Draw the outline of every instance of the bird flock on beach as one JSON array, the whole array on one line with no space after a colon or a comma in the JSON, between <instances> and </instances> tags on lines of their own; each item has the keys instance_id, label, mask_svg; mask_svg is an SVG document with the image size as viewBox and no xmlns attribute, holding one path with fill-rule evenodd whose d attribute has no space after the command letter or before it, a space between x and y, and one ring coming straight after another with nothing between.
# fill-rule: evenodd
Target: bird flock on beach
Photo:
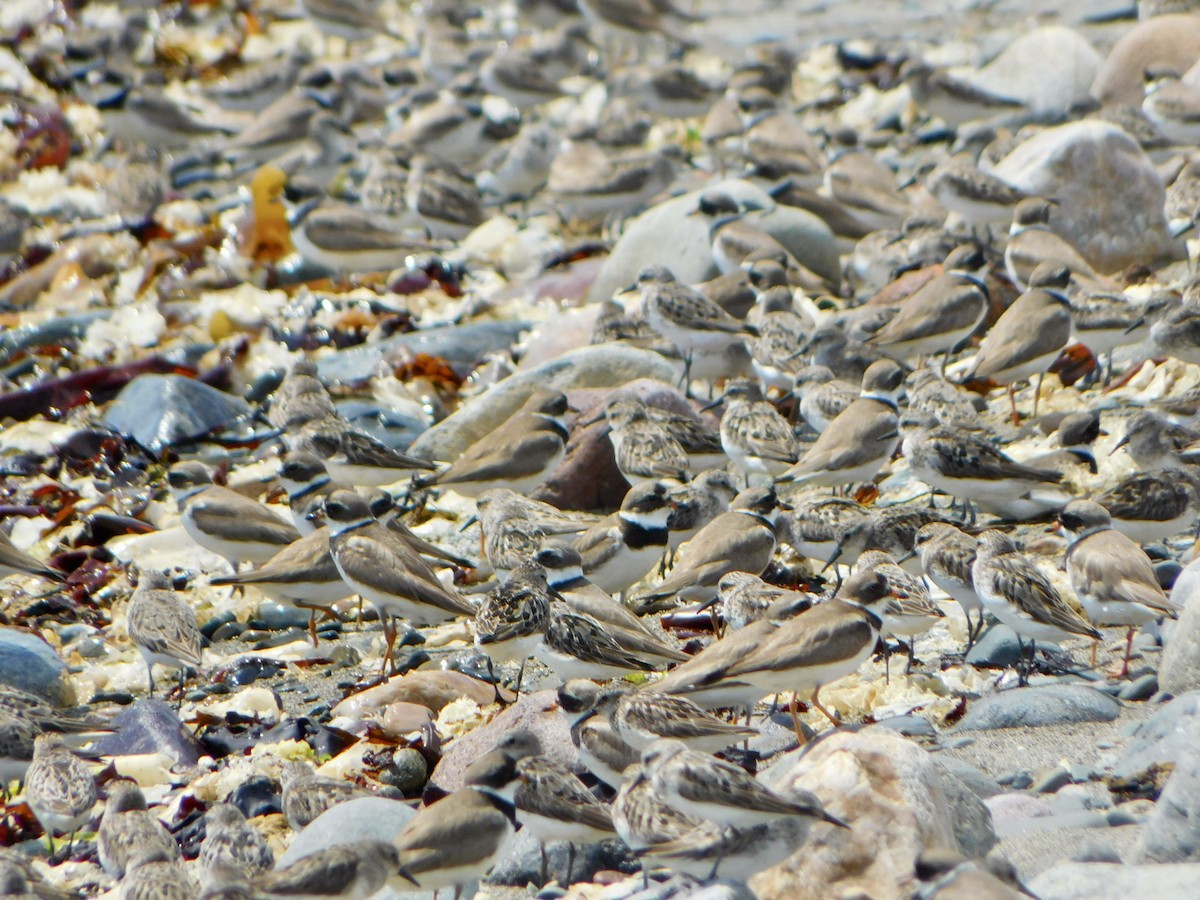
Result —
<instances>
[{"instance_id":1,"label":"bird flock on beach","mask_svg":"<svg viewBox=\"0 0 1200 900\"><path fill-rule=\"evenodd\" d=\"M203 14L235 22L247 60L269 26L318 32L327 54L317 59L308 44L189 80L203 106L117 60L161 20L146 10L109 33L93 22L58 61L58 84L103 112L105 144L131 149L117 228L155 228L139 190L247 213L232 229L241 258L280 276L321 270L330 293L372 273L457 272L469 296L474 258L453 255L498 216L517 226L553 218L593 249L558 261L577 265L634 219L681 202L708 266L703 280L678 253L662 261L651 244L615 289L594 301L582 344L613 355L652 351L664 377L587 384L513 376L455 398L476 420L447 456L394 446L347 419L340 402L347 393L321 346L293 346L260 401L254 438L213 452L163 453L153 476L192 549L223 564L204 571L125 564L131 593L111 621L145 660L145 694L183 705L189 684L207 679L215 652L197 599L213 591L299 609L315 658L346 639L343 622L381 630L361 674L372 685L404 676L405 649L449 624L500 708L544 691L571 734L571 766L529 729L515 727L471 761L456 789L418 805L398 833L330 845L284 865L244 809L222 797L204 810L205 835L193 864L133 778L98 775L87 737L113 728L96 710L66 710L15 688L0 688L0 773L46 834L52 861L71 860L77 833L94 833L95 859L122 898L369 897L384 889L462 893L504 859L521 829L545 845L568 841L570 883L579 846L618 838L651 877L746 881L817 840L836 841L856 824L804 789L754 773L752 743L769 722L786 721L796 747L853 724L858 711L835 697L844 678L897 678L963 664L989 634L1015 633L1017 662L993 686L1012 690L1059 677L1127 679L1143 662L1138 635L1179 617L1170 582L1190 557L1200 515L1200 387L1144 393L1200 364L1200 281L1186 257L1147 261L1136 273L1105 271L1056 226L1064 200L1027 191L993 174L988 159L1021 128L1046 128L1025 102L925 60L850 41L838 45L839 91L907 89L908 108L880 131L810 124L809 112L833 101L798 95L800 51L780 41L716 47L703 11L661 0L520 0L505 14L435 1L393 17L369 0L300 0L298 16L251 2ZM1133 115L1179 158L1168 195L1183 248L1200 212L1200 79L1162 66L1147 68ZM294 759L281 767L281 810L292 832L373 791ZM58 591L72 571L0 532L4 598ZM64 896L23 854L0 854L0 896ZM770 217L787 208L818 220L843 257L832 269ZM585 482L606 505L584 509L562 499ZM269 463L271 485L237 474ZM222 183L246 187L236 205L221 193ZM896 146L922 159L897 170Z\"/></svg>"}]
</instances>

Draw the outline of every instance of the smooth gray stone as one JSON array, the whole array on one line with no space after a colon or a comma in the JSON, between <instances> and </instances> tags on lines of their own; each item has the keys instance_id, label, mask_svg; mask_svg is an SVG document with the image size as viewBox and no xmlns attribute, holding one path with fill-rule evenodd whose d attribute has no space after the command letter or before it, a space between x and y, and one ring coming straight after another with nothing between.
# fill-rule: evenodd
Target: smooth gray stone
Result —
<instances>
[{"instance_id":1,"label":"smooth gray stone","mask_svg":"<svg viewBox=\"0 0 1200 900\"><path fill-rule=\"evenodd\" d=\"M1156 673L1150 672L1124 685L1117 695L1118 699L1125 701L1136 702L1147 700L1158 691L1158 679Z\"/></svg>"},{"instance_id":2,"label":"smooth gray stone","mask_svg":"<svg viewBox=\"0 0 1200 900\"><path fill-rule=\"evenodd\" d=\"M141 699L118 713L111 722L112 733L104 735L93 745L93 749L102 756L128 756L155 753L162 753L174 758L176 765L195 765L205 752L190 730L184 726L173 707L160 699Z\"/></svg>"},{"instance_id":3,"label":"smooth gray stone","mask_svg":"<svg viewBox=\"0 0 1200 900\"><path fill-rule=\"evenodd\" d=\"M169 374L144 374L135 378L124 387L105 412L103 423L155 454L167 446L198 438L250 414L250 406L239 397L228 394L195 379Z\"/></svg>"},{"instance_id":4,"label":"smooth gray stone","mask_svg":"<svg viewBox=\"0 0 1200 900\"><path fill-rule=\"evenodd\" d=\"M310 615L309 611L285 605L269 599L261 603L255 618L257 622L261 622L263 627L271 631L280 631L290 628L308 628Z\"/></svg>"},{"instance_id":5,"label":"smooth gray stone","mask_svg":"<svg viewBox=\"0 0 1200 900\"><path fill-rule=\"evenodd\" d=\"M1178 763L1189 746L1190 735L1200 713L1200 691L1191 691L1175 698L1158 710L1147 720L1136 725L1129 734L1123 750L1112 767L1112 775L1121 778L1132 778L1156 765Z\"/></svg>"},{"instance_id":6,"label":"smooth gray stone","mask_svg":"<svg viewBox=\"0 0 1200 900\"><path fill-rule=\"evenodd\" d=\"M1094 862L1070 862L1057 865L1041 873L1026 884L1033 895L1043 900L1096 900L1100 898L1143 897L1181 897L1195 896L1196 886L1200 881L1200 864L1162 864L1122 865Z\"/></svg>"},{"instance_id":7,"label":"smooth gray stone","mask_svg":"<svg viewBox=\"0 0 1200 900\"><path fill-rule=\"evenodd\" d=\"M948 755L940 754L934 757L936 766L956 777L975 793L978 798L985 799L1003 792L1003 787L994 779L986 773L971 764Z\"/></svg>"},{"instance_id":8,"label":"smooth gray stone","mask_svg":"<svg viewBox=\"0 0 1200 900\"><path fill-rule=\"evenodd\" d=\"M51 646L29 631L12 627L0 627L0 683L36 695L57 706L66 706L72 702L67 676L67 666Z\"/></svg>"},{"instance_id":9,"label":"smooth gray stone","mask_svg":"<svg viewBox=\"0 0 1200 900\"><path fill-rule=\"evenodd\" d=\"M1020 657L1017 635L1012 629L1005 625L997 623L989 627L966 655L964 661L977 668L1008 668L1016 665ZM1061 653L1061 649L1058 644L1050 642L1037 642L1038 652Z\"/></svg>"},{"instance_id":10,"label":"smooth gray stone","mask_svg":"<svg viewBox=\"0 0 1200 900\"><path fill-rule=\"evenodd\" d=\"M1194 717L1189 720L1185 729L1187 746L1177 763L1153 810L1147 818L1141 832L1139 844L1134 856L1134 861L1159 863L1200 862L1200 721Z\"/></svg>"},{"instance_id":11,"label":"smooth gray stone","mask_svg":"<svg viewBox=\"0 0 1200 900\"><path fill-rule=\"evenodd\" d=\"M377 797L361 797L333 806L307 825L295 838L284 855L276 864L279 869L320 850L352 843L368 838L383 840L392 840L417 813L415 809L404 802Z\"/></svg>"},{"instance_id":12,"label":"smooth gray stone","mask_svg":"<svg viewBox=\"0 0 1200 900\"><path fill-rule=\"evenodd\" d=\"M967 713L956 731L971 731L1018 727L1034 727L1100 721L1111 721L1119 715L1121 705L1110 697L1092 688L1076 685L1055 684L1044 686L1019 688L984 697L969 704Z\"/></svg>"},{"instance_id":13,"label":"smooth gray stone","mask_svg":"<svg viewBox=\"0 0 1200 900\"><path fill-rule=\"evenodd\" d=\"M1034 781L1030 789L1036 793L1047 794L1053 794L1073 781L1071 775L1065 768L1059 766L1038 776Z\"/></svg>"},{"instance_id":14,"label":"smooth gray stone","mask_svg":"<svg viewBox=\"0 0 1200 900\"><path fill-rule=\"evenodd\" d=\"M408 796L416 795L424 786L428 777L428 765L423 755L416 748L407 747L394 750L391 765L381 773L380 779Z\"/></svg>"},{"instance_id":15,"label":"smooth gray stone","mask_svg":"<svg viewBox=\"0 0 1200 900\"><path fill-rule=\"evenodd\" d=\"M639 378L648 378L671 384L678 384L683 366L654 352L616 343L608 343L577 348L527 371L521 371L499 382L482 394L474 397L449 416L423 433L408 450L411 454L431 460L452 460L473 443L491 432L514 413L534 391L542 388L568 391L573 389L617 387Z\"/></svg>"},{"instance_id":16,"label":"smooth gray stone","mask_svg":"<svg viewBox=\"0 0 1200 900\"><path fill-rule=\"evenodd\" d=\"M522 333L530 327L527 321L496 321L440 326L395 335L380 342L348 348L322 357L318 362L318 374L328 384L361 382L375 376L390 360L415 353L423 353L446 360L454 367L468 370L489 352L510 347Z\"/></svg>"},{"instance_id":17,"label":"smooth gray stone","mask_svg":"<svg viewBox=\"0 0 1200 900\"><path fill-rule=\"evenodd\" d=\"M1105 863L1113 863L1120 864L1122 860L1120 854L1109 845L1101 841L1091 840L1082 844L1073 857L1073 861L1080 862Z\"/></svg>"},{"instance_id":18,"label":"smooth gray stone","mask_svg":"<svg viewBox=\"0 0 1200 900\"><path fill-rule=\"evenodd\" d=\"M632 873L639 870L636 858L623 842L615 838L595 844L576 844L572 875L568 879L569 845L566 841L557 841L546 845L547 871L547 883L554 881L564 885L582 881L590 881L599 870L617 870ZM499 885L522 887L528 885L541 886L541 844L532 833L523 828L516 836L506 856L498 862L488 877L489 882Z\"/></svg>"},{"instance_id":19,"label":"smooth gray stone","mask_svg":"<svg viewBox=\"0 0 1200 900\"><path fill-rule=\"evenodd\" d=\"M1189 691L1200 689L1200 559L1189 564L1179 575L1170 593L1170 601L1182 611L1166 635L1158 673L1158 684L1160 689L1177 697Z\"/></svg>"},{"instance_id":20,"label":"smooth gray stone","mask_svg":"<svg viewBox=\"0 0 1200 900\"><path fill-rule=\"evenodd\" d=\"M995 846L998 840L989 808L967 783L944 767L938 767L935 759L935 769L939 769L941 786L948 803L954 832L960 852L968 858L982 858Z\"/></svg>"}]
</instances>

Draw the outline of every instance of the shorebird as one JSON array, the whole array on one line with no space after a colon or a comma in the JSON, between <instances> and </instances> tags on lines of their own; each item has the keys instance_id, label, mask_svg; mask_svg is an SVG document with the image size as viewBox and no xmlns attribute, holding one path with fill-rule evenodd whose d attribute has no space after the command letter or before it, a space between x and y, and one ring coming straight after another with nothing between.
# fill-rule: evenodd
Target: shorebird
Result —
<instances>
[{"instance_id":1,"label":"shorebird","mask_svg":"<svg viewBox=\"0 0 1200 900\"><path fill-rule=\"evenodd\" d=\"M1031 195L994 175L983 171L967 155L959 155L934 168L927 177L925 183L927 189L945 209L958 215L970 225L988 227L994 223L1011 222L1014 206Z\"/></svg>"},{"instance_id":2,"label":"shorebird","mask_svg":"<svg viewBox=\"0 0 1200 900\"><path fill-rule=\"evenodd\" d=\"M1132 475L1094 499L1111 514L1114 528L1141 545L1164 540L1195 529L1200 507L1200 487L1195 476L1181 469L1165 469Z\"/></svg>"},{"instance_id":3,"label":"shorebird","mask_svg":"<svg viewBox=\"0 0 1200 900\"><path fill-rule=\"evenodd\" d=\"M1130 654L1135 629L1161 617L1177 618L1179 612L1170 602L1161 587L1149 558L1132 540L1114 529L1111 516L1104 507L1092 501L1075 500L1060 511L1057 521L1070 540L1065 561L1071 584L1092 623L1097 626L1123 625L1128 627L1125 653L1119 677L1128 676Z\"/></svg>"},{"instance_id":4,"label":"shorebird","mask_svg":"<svg viewBox=\"0 0 1200 900\"><path fill-rule=\"evenodd\" d=\"M69 834L68 855L73 844L74 835L89 819L97 798L95 780L83 762L64 746L61 736L51 733L38 735L35 739L33 758L26 774L25 785L25 798L34 815L45 831L52 856L54 852L53 835Z\"/></svg>"},{"instance_id":5,"label":"shorebird","mask_svg":"<svg viewBox=\"0 0 1200 900\"><path fill-rule=\"evenodd\" d=\"M740 378L727 381L721 400L725 407L720 426L721 444L726 454L749 484L753 474L770 478L780 475L796 462L798 457L798 445L790 425L763 396L757 384L748 379Z\"/></svg>"},{"instance_id":6,"label":"shorebird","mask_svg":"<svg viewBox=\"0 0 1200 900\"><path fill-rule=\"evenodd\" d=\"M818 434L822 433L834 419L860 396L860 388L849 382L836 378L832 370L823 365L807 365L797 371L793 376L792 394L798 401L798 412L811 429Z\"/></svg>"},{"instance_id":7,"label":"shorebird","mask_svg":"<svg viewBox=\"0 0 1200 900\"><path fill-rule=\"evenodd\" d=\"M1034 274L1039 265L1045 264L1065 268L1069 277L1081 277L1097 282L1101 278L1074 246L1049 228L1052 203L1042 198L1032 197L1021 201L1015 209L1005 252L1005 265L1010 278L1021 288L1034 287Z\"/></svg>"},{"instance_id":8,"label":"shorebird","mask_svg":"<svg viewBox=\"0 0 1200 900\"><path fill-rule=\"evenodd\" d=\"M200 462L178 462L168 471L167 484L180 509L180 519L185 531L198 545L228 560L235 568L243 561L265 563L279 551L301 537L296 529L266 507L226 487L214 484L207 468Z\"/></svg>"},{"instance_id":9,"label":"shorebird","mask_svg":"<svg viewBox=\"0 0 1200 900\"><path fill-rule=\"evenodd\" d=\"M276 601L309 611L309 635L315 648L318 644L316 629L316 619L318 612L331 617L333 604L353 596L354 592L344 581L329 550L329 527L322 528L290 544L265 563L252 570L234 575L213 577L209 583L215 586L232 585L242 587L251 586Z\"/></svg>"},{"instance_id":10,"label":"shorebird","mask_svg":"<svg viewBox=\"0 0 1200 900\"><path fill-rule=\"evenodd\" d=\"M260 893L270 897L321 897L366 898L373 896L392 880L398 881L404 875L398 864L399 855L395 847L383 840L362 839L351 844L343 844L319 849L283 868L261 874L253 882L253 887Z\"/></svg>"},{"instance_id":11,"label":"shorebird","mask_svg":"<svg viewBox=\"0 0 1200 900\"><path fill-rule=\"evenodd\" d=\"M280 776L281 788L281 811L293 831L299 832L328 809L340 803L370 795L367 791L349 782L318 775L311 764L303 761L290 761L283 765Z\"/></svg>"},{"instance_id":12,"label":"shorebird","mask_svg":"<svg viewBox=\"0 0 1200 900\"><path fill-rule=\"evenodd\" d=\"M152 848L161 848L168 858L176 860L180 858L179 847L160 820L149 812L145 798L135 781L118 780L107 784L105 805L97 835L97 851L101 866L110 875L118 879L124 876L129 861L136 853Z\"/></svg>"},{"instance_id":13,"label":"shorebird","mask_svg":"<svg viewBox=\"0 0 1200 900\"><path fill-rule=\"evenodd\" d=\"M1165 71L1160 68L1153 68L1146 71L1145 97L1142 103L1142 110L1164 136L1176 145L1193 146L1200 142L1200 89L1192 82L1182 80L1178 72Z\"/></svg>"},{"instance_id":14,"label":"shorebird","mask_svg":"<svg viewBox=\"0 0 1200 900\"><path fill-rule=\"evenodd\" d=\"M559 599L576 612L590 617L603 625L618 644L652 662L662 665L681 662L690 658L649 629L641 619L589 580L583 573L581 555L573 546L563 541L550 540L543 543L532 560L544 570L548 584Z\"/></svg>"},{"instance_id":15,"label":"shorebird","mask_svg":"<svg viewBox=\"0 0 1200 900\"><path fill-rule=\"evenodd\" d=\"M1041 386L1045 373L1070 340L1072 324L1070 303L1060 290L1065 284L1066 269L1049 267L1033 278L1033 285L1013 302L986 334L963 381L986 378L1007 386L1014 426L1019 423L1014 394L1014 383L1037 374L1038 380L1034 398L1033 414L1036 418Z\"/></svg>"},{"instance_id":16,"label":"shorebird","mask_svg":"<svg viewBox=\"0 0 1200 900\"><path fill-rule=\"evenodd\" d=\"M623 592L648 574L665 553L668 543L668 520L676 504L666 483L652 482L629 489L616 515L592 526L575 540L574 547L581 555L584 574L601 589L611 594Z\"/></svg>"},{"instance_id":17,"label":"shorebird","mask_svg":"<svg viewBox=\"0 0 1200 900\"><path fill-rule=\"evenodd\" d=\"M594 711L605 717L617 736L636 751L642 752L658 739L678 739L691 749L706 753L714 753L758 733L756 729L743 728L713 716L695 703L683 697L650 690L634 690L619 684L600 691L595 700Z\"/></svg>"},{"instance_id":18,"label":"shorebird","mask_svg":"<svg viewBox=\"0 0 1200 900\"><path fill-rule=\"evenodd\" d=\"M988 511L1018 519L1029 518L1062 506L1069 498L1055 487L1062 481L1062 473L1020 463L1007 456L992 441L951 426L939 425L932 417L909 414L902 422L903 432L902 448L914 476L935 490L944 492L960 500L973 520L973 503Z\"/></svg>"},{"instance_id":19,"label":"shorebird","mask_svg":"<svg viewBox=\"0 0 1200 900\"><path fill-rule=\"evenodd\" d=\"M757 575L765 570L772 559L777 543L775 524L779 503L773 487L758 487L745 490L733 500L729 510L711 521L679 551L674 567L663 582L637 595L633 602L643 611L652 610L663 604L673 605L679 602L702 601L715 597L719 578L731 571L747 571Z\"/></svg>"},{"instance_id":20,"label":"shorebird","mask_svg":"<svg viewBox=\"0 0 1200 900\"><path fill-rule=\"evenodd\" d=\"M752 827L774 819L802 816L844 828L849 826L826 811L813 795L786 798L772 791L739 766L687 748L683 741L659 740L643 751L642 763L654 788L665 802L691 817L723 827Z\"/></svg>"},{"instance_id":21,"label":"shorebird","mask_svg":"<svg viewBox=\"0 0 1200 900\"><path fill-rule=\"evenodd\" d=\"M812 691L812 704L834 723L839 721L819 703L819 688L854 672L874 651L882 624L882 601L895 596L886 579L877 572L857 572L847 580L833 600L818 605L772 630L730 666L712 676L714 681L741 681L758 689L758 697L788 691L794 693L791 708L798 737L801 732L796 714L796 693Z\"/></svg>"},{"instance_id":22,"label":"shorebird","mask_svg":"<svg viewBox=\"0 0 1200 900\"><path fill-rule=\"evenodd\" d=\"M683 353L686 361L684 379L685 386L690 372L692 354L696 352L714 352L722 350L731 343L757 334L757 329L747 323L733 318L714 302L695 290L678 282L667 268L657 265L644 267L638 274L637 283L644 316L653 329L672 343Z\"/></svg>"},{"instance_id":23,"label":"shorebird","mask_svg":"<svg viewBox=\"0 0 1200 900\"><path fill-rule=\"evenodd\" d=\"M206 884L213 886L248 880L273 868L275 862L274 855L260 831L249 823L239 808L229 803L217 803L210 806L204 816L205 836L198 859Z\"/></svg>"},{"instance_id":24,"label":"shorebird","mask_svg":"<svg viewBox=\"0 0 1200 900\"><path fill-rule=\"evenodd\" d=\"M936 68L917 58L906 60L900 71L900 77L907 84L916 103L955 131L967 122L1017 114L1025 108L1021 101L993 93L973 82L956 77L944 69Z\"/></svg>"},{"instance_id":25,"label":"shorebird","mask_svg":"<svg viewBox=\"0 0 1200 900\"><path fill-rule=\"evenodd\" d=\"M474 616L475 610L454 591L443 586L425 559L394 532L376 520L363 498L353 491L342 490L334 493L326 502L326 514L330 530L330 551L336 566L346 584L378 609L384 628L386 647L382 665L387 668L397 636L393 619L400 618L417 627L439 623L458 616Z\"/></svg>"},{"instance_id":26,"label":"shorebird","mask_svg":"<svg viewBox=\"0 0 1200 900\"><path fill-rule=\"evenodd\" d=\"M986 610L1017 633L1019 643L1022 636L1029 641L1029 669L1019 675L1021 683L1026 683L1033 663L1037 640L1060 641L1073 635L1099 639L1100 633L1069 606L1035 563L1022 553L1014 540L1004 532L989 530L980 535L977 542L976 558L972 566L972 582Z\"/></svg>"},{"instance_id":27,"label":"shorebird","mask_svg":"<svg viewBox=\"0 0 1200 900\"><path fill-rule=\"evenodd\" d=\"M475 614L475 644L489 657L489 669L492 661L500 663L518 663L520 667L515 690L519 694L526 662L534 653L541 642L549 621L551 603L554 598L547 581L545 569L537 562L531 561L522 564L513 570L503 582L487 594Z\"/></svg>"},{"instance_id":28,"label":"shorebird","mask_svg":"<svg viewBox=\"0 0 1200 900\"><path fill-rule=\"evenodd\" d=\"M413 484L417 487L439 486L451 489L465 497L476 498L492 488L504 487L521 494L529 493L550 475L562 460L568 435L565 419L570 409L566 396L560 390L537 390L532 393L517 411L496 429L467 448L446 468L429 477L417 479Z\"/></svg>"},{"instance_id":29,"label":"shorebird","mask_svg":"<svg viewBox=\"0 0 1200 900\"><path fill-rule=\"evenodd\" d=\"M585 679L574 679L564 682L557 690L557 700L560 711L569 724L572 741L576 749L576 762L613 790L620 790L626 770L638 763L640 754L622 740L604 717L592 715L596 699L601 689L596 683Z\"/></svg>"},{"instance_id":30,"label":"shorebird","mask_svg":"<svg viewBox=\"0 0 1200 900\"><path fill-rule=\"evenodd\" d=\"M967 621L967 652L982 632L984 623L984 607L972 579L972 568L976 555L976 540L952 524L935 522L922 526L917 532L915 553L919 556L922 569L926 577L960 604ZM971 622L971 612L979 612L976 624Z\"/></svg>"},{"instance_id":31,"label":"shorebird","mask_svg":"<svg viewBox=\"0 0 1200 900\"><path fill-rule=\"evenodd\" d=\"M903 370L891 360L881 360L872 364L864 375L860 397L835 418L808 449L798 463L778 478L780 482L834 486L872 479L890 459L900 441L897 400L904 378Z\"/></svg>"},{"instance_id":32,"label":"shorebird","mask_svg":"<svg viewBox=\"0 0 1200 900\"><path fill-rule=\"evenodd\" d=\"M154 694L153 667L156 663L180 670L180 694L187 666L198 668L202 665L201 654L201 635L195 613L187 601L175 591L169 573L151 570L142 572L126 613L126 630L146 662L150 695Z\"/></svg>"},{"instance_id":33,"label":"shorebird","mask_svg":"<svg viewBox=\"0 0 1200 900\"><path fill-rule=\"evenodd\" d=\"M465 774L465 787L419 811L393 840L399 855L399 869L413 880L422 891L431 891L454 887L456 898L464 885L485 875L507 852L515 832L515 808L511 798L516 780L516 759L502 752L493 751L474 763Z\"/></svg>"},{"instance_id":34,"label":"shorebird","mask_svg":"<svg viewBox=\"0 0 1200 900\"><path fill-rule=\"evenodd\" d=\"M684 448L665 426L651 418L644 403L630 400L619 392L611 396L605 407L605 415L609 430L609 436L618 468L631 486L659 479L673 479L684 483L689 479L689 458Z\"/></svg>"},{"instance_id":35,"label":"shorebird","mask_svg":"<svg viewBox=\"0 0 1200 900\"><path fill-rule=\"evenodd\" d=\"M949 355L977 330L988 309L990 296L985 283L973 273L984 266L983 254L974 246L963 246L952 251L943 264L943 274L933 279L904 301L896 315L882 328L867 339L868 343L875 344L906 360L927 356L942 355L944 368Z\"/></svg>"},{"instance_id":36,"label":"shorebird","mask_svg":"<svg viewBox=\"0 0 1200 900\"><path fill-rule=\"evenodd\" d=\"M63 580L64 574L51 568L39 560L16 547L5 533L0 530L0 579L16 574L32 575L59 583Z\"/></svg>"}]
</instances>

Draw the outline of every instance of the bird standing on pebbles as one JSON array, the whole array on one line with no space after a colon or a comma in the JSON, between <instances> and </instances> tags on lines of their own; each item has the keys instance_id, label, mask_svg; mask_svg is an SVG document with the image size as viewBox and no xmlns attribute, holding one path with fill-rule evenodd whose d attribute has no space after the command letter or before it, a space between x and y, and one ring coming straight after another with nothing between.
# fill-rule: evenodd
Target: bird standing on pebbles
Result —
<instances>
[{"instance_id":1,"label":"bird standing on pebbles","mask_svg":"<svg viewBox=\"0 0 1200 900\"><path fill-rule=\"evenodd\" d=\"M1161 587L1149 558L1133 541L1113 528L1111 516L1105 508L1092 501L1075 500L1059 512L1058 522L1071 541L1066 554L1066 567L1072 586L1092 623L1097 626L1123 625L1128 627L1125 653L1119 677L1128 676L1134 629L1162 617L1176 618L1179 612L1170 602Z\"/></svg>"},{"instance_id":2,"label":"bird standing on pebbles","mask_svg":"<svg viewBox=\"0 0 1200 900\"><path fill-rule=\"evenodd\" d=\"M195 613L185 599L175 591L168 572L148 570L143 572L128 607L126 627L130 637L141 653L146 663L148 673L149 693L154 694L153 665L158 664L180 669L180 692L183 685L185 671L189 666L197 668L201 666L201 635Z\"/></svg>"},{"instance_id":3,"label":"bird standing on pebbles","mask_svg":"<svg viewBox=\"0 0 1200 900\"><path fill-rule=\"evenodd\" d=\"M53 856L53 835L69 834L67 853L70 854L75 833L89 820L98 796L94 779L83 762L64 745L61 736L54 734L42 734L35 739L33 758L26 775L25 795L30 808L45 832Z\"/></svg>"}]
</instances>

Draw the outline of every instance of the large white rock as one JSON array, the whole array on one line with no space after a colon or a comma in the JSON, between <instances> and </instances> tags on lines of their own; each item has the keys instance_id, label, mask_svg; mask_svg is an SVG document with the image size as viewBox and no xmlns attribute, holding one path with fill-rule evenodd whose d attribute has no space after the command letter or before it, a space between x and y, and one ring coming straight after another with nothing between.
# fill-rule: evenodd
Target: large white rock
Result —
<instances>
[{"instance_id":1,"label":"large white rock","mask_svg":"<svg viewBox=\"0 0 1200 900\"><path fill-rule=\"evenodd\" d=\"M951 774L938 768L933 757L918 745L885 727L869 727L856 732L837 732L808 749L787 754L760 777L774 789L800 788L813 792L829 811L850 824L851 830L812 828L809 841L785 862L761 873L751 881L751 887L762 900L867 896L880 900L910 898L914 889L914 862L924 849L951 848L970 855L985 854L995 841L990 814L982 802Z\"/></svg>"},{"instance_id":2,"label":"large white rock","mask_svg":"<svg viewBox=\"0 0 1200 900\"><path fill-rule=\"evenodd\" d=\"M1103 105L1140 106L1144 93L1144 72L1150 66L1165 66L1182 74L1200 58L1200 15L1194 14L1160 15L1138 23L1116 43L1103 64L1090 91Z\"/></svg>"},{"instance_id":3,"label":"large white rock","mask_svg":"<svg viewBox=\"0 0 1200 900\"><path fill-rule=\"evenodd\" d=\"M1073 30L1064 26L1047 26L1027 33L1019 37L979 72L977 82L985 85L994 93L1023 101L1032 110L1040 114L1062 114L1090 98L1090 87L1099 71L1103 59L1086 39Z\"/></svg>"},{"instance_id":4,"label":"large white rock","mask_svg":"<svg viewBox=\"0 0 1200 900\"><path fill-rule=\"evenodd\" d=\"M1170 595L1171 602L1182 611L1179 617L1166 634L1158 678L1160 689L1177 696L1200 688L1200 559L1188 565L1176 579Z\"/></svg>"},{"instance_id":5,"label":"large white rock","mask_svg":"<svg viewBox=\"0 0 1200 900\"><path fill-rule=\"evenodd\" d=\"M995 175L1028 192L1057 199L1058 205L1051 216L1054 229L1073 244L1097 270L1110 274L1134 263L1149 263L1171 254L1172 246L1164 211L1165 189L1155 168L1135 140L1115 125L1101 120L1086 120L1043 130L1018 146L995 167Z\"/></svg>"}]
</instances>

